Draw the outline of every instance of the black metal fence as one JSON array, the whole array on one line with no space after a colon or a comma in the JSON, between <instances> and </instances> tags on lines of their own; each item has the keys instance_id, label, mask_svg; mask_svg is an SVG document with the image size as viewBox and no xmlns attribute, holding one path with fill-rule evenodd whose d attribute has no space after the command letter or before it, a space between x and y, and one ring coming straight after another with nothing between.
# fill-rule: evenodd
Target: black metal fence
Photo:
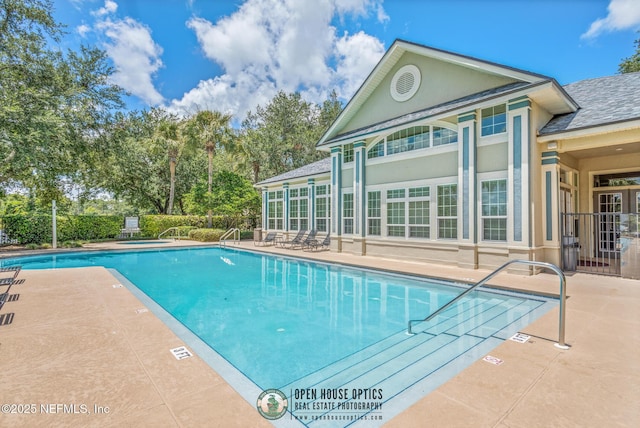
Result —
<instances>
[{"instance_id":1,"label":"black metal fence","mask_svg":"<svg viewBox=\"0 0 640 428\"><path fill-rule=\"evenodd\" d=\"M638 238L639 216L635 214L607 213L572 213L561 215L562 253L562 270L630 277L624 269L637 262L635 248Z\"/></svg>"}]
</instances>

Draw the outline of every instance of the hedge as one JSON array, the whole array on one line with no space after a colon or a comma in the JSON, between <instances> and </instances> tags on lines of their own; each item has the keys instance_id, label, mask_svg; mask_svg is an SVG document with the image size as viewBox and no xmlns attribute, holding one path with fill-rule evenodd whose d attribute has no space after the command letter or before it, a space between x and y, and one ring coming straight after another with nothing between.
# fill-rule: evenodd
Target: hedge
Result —
<instances>
[{"instance_id":1,"label":"hedge","mask_svg":"<svg viewBox=\"0 0 640 428\"><path fill-rule=\"evenodd\" d=\"M114 238L118 236L123 226L123 218L119 216L57 216L57 240L61 242L76 240L94 240ZM2 239L16 240L18 244L39 244L52 241L52 215L11 215L2 217Z\"/></svg>"},{"instance_id":2,"label":"hedge","mask_svg":"<svg viewBox=\"0 0 640 428\"><path fill-rule=\"evenodd\" d=\"M57 242L85 240L92 240L115 239L119 237L124 226L124 216L99 216L81 215L57 216ZM52 215L12 215L0 217L0 244L12 243L23 244L39 244L52 242ZM173 227L180 227L183 237L190 229L200 229L212 231L217 229L225 231L228 218L221 216L212 217L213 229L205 229L207 225L207 216L178 216L156 215L145 215L140 217L140 227L141 231L138 237L156 238L162 232Z\"/></svg>"}]
</instances>

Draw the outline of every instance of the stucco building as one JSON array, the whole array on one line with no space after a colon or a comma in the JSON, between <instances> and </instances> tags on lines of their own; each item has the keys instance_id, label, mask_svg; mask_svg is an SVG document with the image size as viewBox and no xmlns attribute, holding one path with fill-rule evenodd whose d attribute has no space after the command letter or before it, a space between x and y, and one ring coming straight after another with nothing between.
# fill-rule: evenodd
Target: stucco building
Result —
<instances>
[{"instance_id":1,"label":"stucco building","mask_svg":"<svg viewBox=\"0 0 640 428\"><path fill-rule=\"evenodd\" d=\"M258 183L263 195L263 229L288 235L300 229L317 229L320 235L331 233L331 251L402 258L457 265L468 268L494 268L510 259L544 260L571 270L585 269L596 272L634 277L622 272L637 260L637 214L640 210L640 72L594 79L563 86L550 77L397 39L317 144L317 149L331 154L328 158Z\"/></svg>"}]
</instances>

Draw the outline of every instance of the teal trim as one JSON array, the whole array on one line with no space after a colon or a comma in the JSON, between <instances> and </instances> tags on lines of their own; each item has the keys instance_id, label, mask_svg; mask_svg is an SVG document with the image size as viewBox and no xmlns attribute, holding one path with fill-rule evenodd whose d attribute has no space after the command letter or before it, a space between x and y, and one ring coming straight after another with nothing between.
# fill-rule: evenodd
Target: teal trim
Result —
<instances>
[{"instance_id":1,"label":"teal trim","mask_svg":"<svg viewBox=\"0 0 640 428\"><path fill-rule=\"evenodd\" d=\"M515 116L513 119L513 188L514 214L514 241L522 241L522 156L522 116Z\"/></svg>"},{"instance_id":2,"label":"teal trim","mask_svg":"<svg viewBox=\"0 0 640 428\"><path fill-rule=\"evenodd\" d=\"M542 153L542 157L547 157L558 156L558 152L556 151L547 151L549 152L544 152Z\"/></svg>"},{"instance_id":3,"label":"teal trim","mask_svg":"<svg viewBox=\"0 0 640 428\"><path fill-rule=\"evenodd\" d=\"M546 203L546 239L550 241L553 239L552 204L551 206L552 198L552 187L551 172L547 171L545 174L545 181Z\"/></svg>"},{"instance_id":4,"label":"teal trim","mask_svg":"<svg viewBox=\"0 0 640 428\"><path fill-rule=\"evenodd\" d=\"M559 163L559 159L555 158L549 158L547 159L542 159L542 165L557 164Z\"/></svg>"},{"instance_id":5,"label":"teal trim","mask_svg":"<svg viewBox=\"0 0 640 428\"><path fill-rule=\"evenodd\" d=\"M360 225L360 236L365 237L367 229L367 210L366 187L366 148L363 146L360 151L361 155L361 176L360 199L361 210Z\"/></svg>"},{"instance_id":6,"label":"teal trim","mask_svg":"<svg viewBox=\"0 0 640 428\"><path fill-rule=\"evenodd\" d=\"M476 113L474 112L475 113L471 113L463 115L458 117L458 121L459 123L468 121L475 120L476 118Z\"/></svg>"},{"instance_id":7,"label":"teal trim","mask_svg":"<svg viewBox=\"0 0 640 428\"><path fill-rule=\"evenodd\" d=\"M526 95L525 95L509 100L509 103L512 103L517 102L523 100L527 100L530 98Z\"/></svg>"},{"instance_id":8,"label":"teal trim","mask_svg":"<svg viewBox=\"0 0 640 428\"><path fill-rule=\"evenodd\" d=\"M334 147L332 148L331 149L331 154L336 153L340 153L342 151L342 147Z\"/></svg>"},{"instance_id":9,"label":"teal trim","mask_svg":"<svg viewBox=\"0 0 640 428\"><path fill-rule=\"evenodd\" d=\"M354 144L354 149L363 147L365 146L365 142L363 141L359 141L355 143Z\"/></svg>"},{"instance_id":10,"label":"teal trim","mask_svg":"<svg viewBox=\"0 0 640 428\"><path fill-rule=\"evenodd\" d=\"M508 110L510 111L531 106L531 102L527 100L528 101L522 101L508 106Z\"/></svg>"}]
</instances>

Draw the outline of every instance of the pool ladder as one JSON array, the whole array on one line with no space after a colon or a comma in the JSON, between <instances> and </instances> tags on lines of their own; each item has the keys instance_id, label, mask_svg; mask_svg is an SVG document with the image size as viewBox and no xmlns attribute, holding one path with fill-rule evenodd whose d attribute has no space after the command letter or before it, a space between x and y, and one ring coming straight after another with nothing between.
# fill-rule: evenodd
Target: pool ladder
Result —
<instances>
[{"instance_id":1,"label":"pool ladder","mask_svg":"<svg viewBox=\"0 0 640 428\"><path fill-rule=\"evenodd\" d=\"M483 285L507 267L513 264L525 264L531 266L536 266L546 268L555 272L560 277L560 296L559 319L559 335L558 342L554 345L560 349L566 350L570 348L565 342L565 320L566 290L566 282L565 275L559 267L550 263L536 261L522 260L510 260L495 270L483 279L466 290L428 316L427 318L418 320L409 320L408 325L407 334L412 335L417 334L412 331L412 323L425 322L429 321L452 305L466 295L478 287Z\"/></svg>"},{"instance_id":2,"label":"pool ladder","mask_svg":"<svg viewBox=\"0 0 640 428\"><path fill-rule=\"evenodd\" d=\"M172 227L162 232L158 235L157 239L159 239L164 235L171 231L173 231L174 232L173 239L178 239L178 241L181 237L180 228L178 227ZM177 232L177 238L175 233L175 232Z\"/></svg>"},{"instance_id":3,"label":"pool ladder","mask_svg":"<svg viewBox=\"0 0 640 428\"><path fill-rule=\"evenodd\" d=\"M237 228L232 228L228 230L220 237L219 242L219 246L222 247L226 247L226 241L231 237L233 238L231 238L236 246L239 242L240 238L240 230Z\"/></svg>"}]
</instances>

